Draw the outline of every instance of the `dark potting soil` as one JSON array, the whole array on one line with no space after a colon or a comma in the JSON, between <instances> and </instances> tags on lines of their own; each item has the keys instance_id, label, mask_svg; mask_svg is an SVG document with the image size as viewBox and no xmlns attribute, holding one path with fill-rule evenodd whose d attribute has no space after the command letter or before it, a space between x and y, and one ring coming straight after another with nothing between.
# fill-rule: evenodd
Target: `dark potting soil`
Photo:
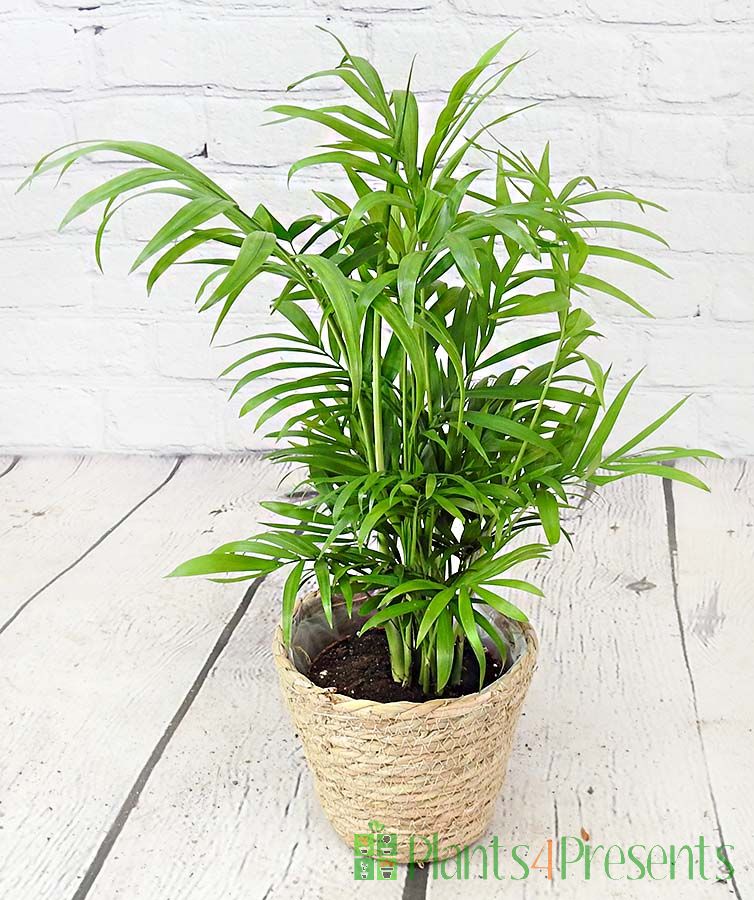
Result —
<instances>
[{"instance_id":1,"label":"dark potting soil","mask_svg":"<svg viewBox=\"0 0 754 900\"><path fill-rule=\"evenodd\" d=\"M382 629L374 629L360 637L354 635L333 644L321 651L314 660L308 675L312 682L323 688L334 688L338 693L355 698L384 702L404 701L417 702L432 699L437 695L425 695L418 684L403 686L392 679L387 638ZM465 644L461 680L459 685L448 685L442 697L456 697L477 692L479 688L479 667L472 650ZM488 653L484 686L488 685L501 674L502 665Z\"/></svg>"}]
</instances>

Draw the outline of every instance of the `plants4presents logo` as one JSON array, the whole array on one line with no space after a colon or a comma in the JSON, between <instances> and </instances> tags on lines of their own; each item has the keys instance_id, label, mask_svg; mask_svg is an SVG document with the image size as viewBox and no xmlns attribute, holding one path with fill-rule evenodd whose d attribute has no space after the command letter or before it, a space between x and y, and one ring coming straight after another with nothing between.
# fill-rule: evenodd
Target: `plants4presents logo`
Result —
<instances>
[{"instance_id":1,"label":"plants4presents logo","mask_svg":"<svg viewBox=\"0 0 754 900\"><path fill-rule=\"evenodd\" d=\"M696 842L664 846L635 843L629 846L593 844L589 834L582 829L580 837L563 836L559 839L548 839L540 846L525 844L507 846L494 835L488 845L477 844L462 848L457 846L441 848L436 833L431 838L414 836L409 839L409 861L428 866L428 875L435 880L467 880L471 878L519 881L536 877L561 880L572 879L588 881L602 877L607 880L650 881L710 881L724 884L734 879L734 869L728 853L735 847L724 844L715 847L700 836ZM396 880L398 876L397 853L397 835L386 831L380 822L371 821L369 833L354 835L354 876L356 880ZM414 869L409 869L408 878L414 878Z\"/></svg>"},{"instance_id":2,"label":"plants4presents logo","mask_svg":"<svg viewBox=\"0 0 754 900\"><path fill-rule=\"evenodd\" d=\"M384 831L384 824L374 820L369 822L370 833L354 834L354 880L397 880L398 876L397 849L397 835Z\"/></svg>"}]
</instances>

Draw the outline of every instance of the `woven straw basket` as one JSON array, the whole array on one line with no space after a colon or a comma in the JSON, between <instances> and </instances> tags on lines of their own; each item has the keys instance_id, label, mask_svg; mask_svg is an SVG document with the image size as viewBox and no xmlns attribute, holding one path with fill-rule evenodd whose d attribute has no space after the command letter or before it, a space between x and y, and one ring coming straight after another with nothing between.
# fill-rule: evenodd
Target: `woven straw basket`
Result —
<instances>
[{"instance_id":1,"label":"woven straw basket","mask_svg":"<svg viewBox=\"0 0 754 900\"><path fill-rule=\"evenodd\" d=\"M316 591L301 598L295 612L291 650L284 646L282 631L278 627L273 648L282 690L304 748L322 807L339 835L352 847L355 834L369 833L369 821L378 819L386 832L397 835L398 862L450 857L485 833L506 774L507 763L521 707L535 667L537 644L532 628L500 618L495 623L507 630L513 644L512 665L500 678L480 692L453 699L384 703L350 698L319 687L302 674L319 651L333 642L333 630L326 625ZM335 602L333 611L336 638L355 632L364 620L356 615L349 619L342 604Z\"/></svg>"}]
</instances>

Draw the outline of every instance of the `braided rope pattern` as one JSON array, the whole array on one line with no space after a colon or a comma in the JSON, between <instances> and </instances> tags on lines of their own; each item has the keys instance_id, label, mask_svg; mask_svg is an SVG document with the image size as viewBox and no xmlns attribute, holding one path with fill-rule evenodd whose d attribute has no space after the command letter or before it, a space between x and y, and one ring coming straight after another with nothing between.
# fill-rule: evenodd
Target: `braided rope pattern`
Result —
<instances>
[{"instance_id":1,"label":"braided rope pattern","mask_svg":"<svg viewBox=\"0 0 754 900\"><path fill-rule=\"evenodd\" d=\"M439 858L450 856L485 833L503 782L518 718L536 664L537 642L532 628L525 625L526 650L509 671L479 693L453 698L427 701L382 703L350 698L316 686L292 664L279 627L272 647L283 694L301 739L323 809L340 836L352 847L354 834L369 833L368 821L376 819L385 824L385 831L398 835L398 862L410 860L409 838L438 836ZM300 600L303 615L318 602L315 591ZM420 859L426 854L424 841L416 840L415 858Z\"/></svg>"}]
</instances>

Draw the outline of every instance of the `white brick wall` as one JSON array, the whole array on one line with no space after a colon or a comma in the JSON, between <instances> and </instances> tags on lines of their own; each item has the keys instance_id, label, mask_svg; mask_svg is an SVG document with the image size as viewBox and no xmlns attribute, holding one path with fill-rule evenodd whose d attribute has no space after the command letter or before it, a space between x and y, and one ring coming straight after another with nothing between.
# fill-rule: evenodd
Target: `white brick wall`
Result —
<instances>
[{"instance_id":1,"label":"white brick wall","mask_svg":"<svg viewBox=\"0 0 754 900\"><path fill-rule=\"evenodd\" d=\"M192 272L168 275L147 301L143 275L125 277L136 244L164 215L159 203L148 202L114 222L105 252L106 275L98 273L91 254L92 218L59 235L55 225L76 195L116 171L108 161L82 164L68 173L55 191L52 178L17 196L13 191L40 153L70 140L107 137L142 138L191 156L208 153L198 161L244 204L265 201L284 218L309 208L309 188L326 184L329 172L309 173L286 190L286 165L322 136L314 126L260 129L265 107L282 98L281 89L298 76L333 63L338 51L314 26L327 23L356 49L372 56L394 86L402 86L410 59L418 51L414 82L426 111L435 110L456 73L497 37L521 27L513 52L538 51L507 84L511 107L539 98L549 101L509 125L506 140L534 154L550 138L554 171L564 178L584 169L604 184L634 186L670 208L669 215L648 213L645 223L670 237L672 249L654 255L676 278L672 282L624 269L623 280L658 315L656 321L640 320L610 302L594 300L611 341L599 351L622 374L647 364L633 407L638 415L652 415L691 389L696 394L667 435L729 454L754 453L754 8L750 0L537 0L513 5L487 0L0 0L0 450L220 451L259 446L262 439L234 416L239 403L225 403L231 382L213 378L231 358L227 350L208 348L209 322L198 318L192 306ZM227 339L264 326L267 290L243 298Z\"/></svg>"}]
</instances>

